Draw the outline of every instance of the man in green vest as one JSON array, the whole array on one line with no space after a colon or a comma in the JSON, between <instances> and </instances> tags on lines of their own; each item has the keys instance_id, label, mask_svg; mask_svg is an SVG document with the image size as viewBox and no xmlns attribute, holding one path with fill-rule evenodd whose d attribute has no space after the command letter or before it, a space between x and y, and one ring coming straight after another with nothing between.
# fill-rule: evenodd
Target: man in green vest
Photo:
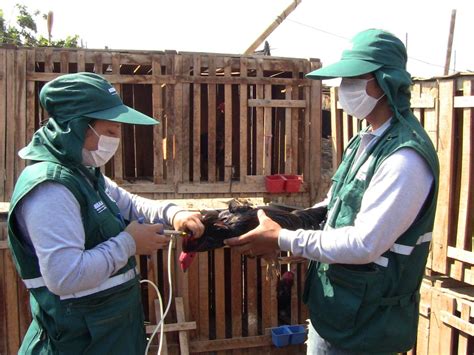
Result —
<instances>
[{"instance_id":1,"label":"man in green vest","mask_svg":"<svg viewBox=\"0 0 474 355\"><path fill-rule=\"evenodd\" d=\"M163 224L193 233L198 238L204 230L199 213L185 211L170 203L161 203L130 194L100 172L100 167L112 158L119 146L121 135L121 124L156 125L158 121L124 105L113 86L100 76L92 73L65 74L47 83L40 92L40 102L51 118L37 131L28 145L18 155L29 163L18 179L11 199L8 227L9 244L18 273L29 290L32 322L22 342L19 354L144 354L146 342L138 273L134 255L151 254L169 244L169 237L163 235Z\"/></svg>"},{"instance_id":2,"label":"man in green vest","mask_svg":"<svg viewBox=\"0 0 474 355\"><path fill-rule=\"evenodd\" d=\"M307 275L303 299L311 311L307 347L308 354L383 354L408 351L416 341L420 287L429 250L437 197L439 168L436 152L429 137L410 110L410 92L411 78L406 69L407 53L402 41L386 31L371 29L357 34L353 39L351 48L344 51L340 61L307 74L309 78L319 80L340 77L339 102L347 113L361 120L365 119L369 125L353 138L345 149L341 163L332 179L332 185L326 200L312 207L317 208L327 207L328 213L323 230L286 230L259 211L260 225L249 233L228 241L229 245L238 246L243 253L249 255L267 255L278 250L284 250L311 260Z\"/></svg>"}]
</instances>

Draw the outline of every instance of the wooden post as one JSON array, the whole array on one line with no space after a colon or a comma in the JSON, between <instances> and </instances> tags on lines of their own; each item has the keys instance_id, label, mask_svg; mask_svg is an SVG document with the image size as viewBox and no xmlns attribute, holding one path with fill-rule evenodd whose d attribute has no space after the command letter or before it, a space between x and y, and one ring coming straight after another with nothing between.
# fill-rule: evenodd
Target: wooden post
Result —
<instances>
[{"instance_id":1,"label":"wooden post","mask_svg":"<svg viewBox=\"0 0 474 355\"><path fill-rule=\"evenodd\" d=\"M332 147L333 151L332 158L333 162L332 163L333 170L335 171L342 160L343 145L342 132L341 125L342 127L342 111L338 109L337 104L337 88L333 87L331 89L331 135Z\"/></svg>"},{"instance_id":2,"label":"wooden post","mask_svg":"<svg viewBox=\"0 0 474 355\"><path fill-rule=\"evenodd\" d=\"M248 86L245 82L240 85L240 182L243 183L247 175L248 159L247 147L248 143L247 131L248 123ZM240 63L240 77L244 79L247 78L247 58L241 58Z\"/></svg>"},{"instance_id":3,"label":"wooden post","mask_svg":"<svg viewBox=\"0 0 474 355\"><path fill-rule=\"evenodd\" d=\"M309 175L310 179L310 202L311 204L315 203L318 197L317 194L321 179L322 171L321 172L322 144L322 110L321 93L322 85L320 80L311 80L310 97L305 98L310 106L305 110L310 112L309 121L305 123L309 128L309 135L304 135L305 141L309 142L309 167L310 171ZM311 71L315 70L321 66L321 62L311 62Z\"/></svg>"},{"instance_id":4,"label":"wooden post","mask_svg":"<svg viewBox=\"0 0 474 355\"><path fill-rule=\"evenodd\" d=\"M153 117L161 122L153 127L153 142L154 146L153 150L154 164L153 162L154 180L155 184L163 183L163 167L164 163L163 156L163 112L162 87L159 82L159 78L161 75L161 56L157 55L153 55L152 60L152 72L155 82L152 86L152 97Z\"/></svg>"},{"instance_id":5,"label":"wooden post","mask_svg":"<svg viewBox=\"0 0 474 355\"><path fill-rule=\"evenodd\" d=\"M199 183L201 179L201 110L201 84L197 80L201 75L201 55L193 55L193 77L194 81L193 92L193 157L193 182Z\"/></svg>"},{"instance_id":6,"label":"wooden post","mask_svg":"<svg viewBox=\"0 0 474 355\"><path fill-rule=\"evenodd\" d=\"M450 236L451 236L453 224L452 218L453 206L454 161L453 157L454 147L454 105L453 105L455 90L453 79L440 81L439 98L440 96L439 141L439 147L438 152L440 163L440 173L439 186L438 201L433 234L433 270L444 274L448 274L447 251Z\"/></svg>"}]
</instances>

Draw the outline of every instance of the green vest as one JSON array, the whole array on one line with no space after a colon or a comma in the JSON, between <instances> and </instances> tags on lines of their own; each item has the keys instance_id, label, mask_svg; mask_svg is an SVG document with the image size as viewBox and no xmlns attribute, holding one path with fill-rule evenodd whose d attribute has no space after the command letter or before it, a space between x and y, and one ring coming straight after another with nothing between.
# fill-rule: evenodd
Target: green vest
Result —
<instances>
[{"instance_id":1,"label":"green vest","mask_svg":"<svg viewBox=\"0 0 474 355\"><path fill-rule=\"evenodd\" d=\"M399 149L407 147L414 149L426 160L434 175L434 187L416 220L403 235L399 237L393 247L373 263L362 265L327 264L318 262L311 262L307 274L303 299L309 308L312 325L323 338L338 347L354 351L371 352L404 352L412 348L416 339L418 319L419 291L428 254L435 212L439 170L437 156L429 138L417 122L402 123L395 118L382 136L355 161L356 152L360 144L360 135L356 136L348 145L341 164L333 177L333 193L328 208L328 220L326 228L339 228L353 225L360 208L363 195L377 169L384 160Z\"/></svg>"},{"instance_id":2,"label":"green vest","mask_svg":"<svg viewBox=\"0 0 474 355\"><path fill-rule=\"evenodd\" d=\"M17 270L30 292L30 302L33 321L24 339L20 350L20 354L144 354L145 339L143 313L141 304L139 283L134 256L130 257L127 264L103 284L94 289L66 296L59 297L47 289L41 276L37 258L25 245L19 234L12 217L18 202L40 183L47 181L53 181L62 184L71 191L79 203L85 232L85 250L90 249L123 231L125 227L116 204L107 194L104 179L97 168L93 171L83 167L67 167L57 163L44 161L28 166L21 174L15 186L11 202L8 223L9 244ZM54 221L54 215L48 223L65 223L68 221Z\"/></svg>"}]
</instances>

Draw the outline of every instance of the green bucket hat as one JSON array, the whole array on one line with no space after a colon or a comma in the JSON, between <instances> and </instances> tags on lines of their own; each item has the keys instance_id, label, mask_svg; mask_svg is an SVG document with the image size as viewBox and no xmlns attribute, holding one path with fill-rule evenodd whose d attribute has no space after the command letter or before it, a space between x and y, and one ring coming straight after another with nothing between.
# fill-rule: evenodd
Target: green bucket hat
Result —
<instances>
[{"instance_id":1,"label":"green bucket hat","mask_svg":"<svg viewBox=\"0 0 474 355\"><path fill-rule=\"evenodd\" d=\"M401 69L405 70L406 66L407 56L406 50L404 44L396 37L390 33L382 30L374 29L370 29L359 33L351 40L352 48L343 51L340 61L308 73L306 77L312 79L329 79L341 77L350 77L357 76L373 72L381 68Z\"/></svg>"},{"instance_id":2,"label":"green bucket hat","mask_svg":"<svg viewBox=\"0 0 474 355\"><path fill-rule=\"evenodd\" d=\"M45 84L40 93L40 100L41 104L45 109L59 124L68 122L72 119L80 117L86 117L122 123L144 125L151 125L158 124L158 121L129 107L124 105L120 97L113 86L106 80L99 75L92 73L83 72L63 75Z\"/></svg>"}]
</instances>

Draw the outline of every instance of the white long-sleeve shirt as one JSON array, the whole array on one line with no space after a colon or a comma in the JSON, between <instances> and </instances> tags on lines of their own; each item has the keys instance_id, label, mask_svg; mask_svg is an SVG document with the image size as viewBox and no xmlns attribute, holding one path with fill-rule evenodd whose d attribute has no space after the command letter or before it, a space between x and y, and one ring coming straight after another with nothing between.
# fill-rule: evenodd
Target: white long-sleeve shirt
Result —
<instances>
[{"instance_id":1,"label":"white long-sleeve shirt","mask_svg":"<svg viewBox=\"0 0 474 355\"><path fill-rule=\"evenodd\" d=\"M370 263L376 260L395 243L399 236L403 234L415 220L429 194L433 181L433 175L427 163L415 150L408 148L403 148L394 153L383 162L373 176L363 196L360 210L356 217L354 225L330 230L319 231L303 230L293 231L282 229L279 234L279 243L280 249L291 252L295 255L327 263L360 264ZM371 133L377 139L388 126L388 124ZM327 203L330 199L326 198L319 206Z\"/></svg>"},{"instance_id":2,"label":"white long-sleeve shirt","mask_svg":"<svg viewBox=\"0 0 474 355\"><path fill-rule=\"evenodd\" d=\"M72 193L64 185L54 182L44 182L37 186L21 200L15 211L15 218L24 241L32 248L31 252L37 254L41 274L48 289L59 296L66 295L96 287L101 284L126 264L129 257L135 254L136 249L134 241L130 234L124 231L89 250L85 250L85 233L81 218L80 205ZM143 216L149 223L163 222L169 225L171 219L180 208L170 203L160 203L134 195L119 187L112 180L105 178L106 189L112 198L116 201L122 215L126 219L131 221Z\"/></svg>"}]
</instances>

